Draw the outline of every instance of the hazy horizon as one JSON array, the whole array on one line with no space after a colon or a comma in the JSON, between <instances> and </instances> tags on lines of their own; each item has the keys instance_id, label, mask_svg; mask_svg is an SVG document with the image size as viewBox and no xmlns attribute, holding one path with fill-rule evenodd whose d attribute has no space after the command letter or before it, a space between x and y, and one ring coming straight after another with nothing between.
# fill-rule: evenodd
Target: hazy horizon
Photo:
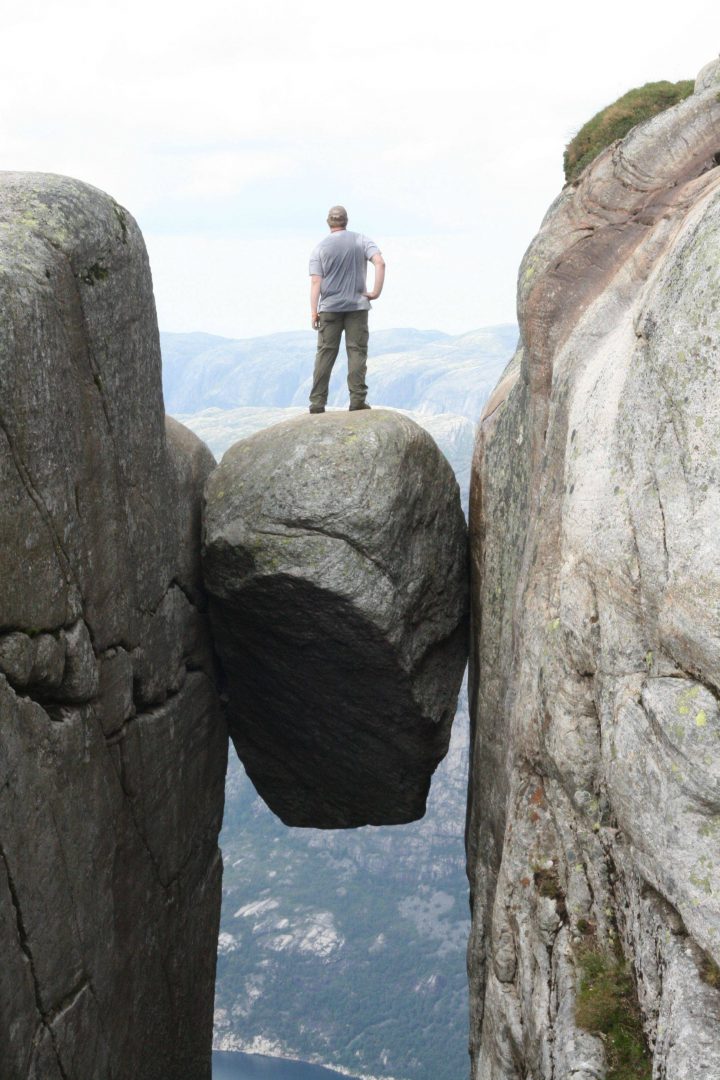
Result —
<instances>
[{"instance_id":1,"label":"hazy horizon","mask_svg":"<svg viewBox=\"0 0 720 1080\"><path fill-rule=\"evenodd\" d=\"M422 333L444 335L450 337L461 337L478 332L502 327L517 326L517 321L513 319L481 324L457 332L446 330L436 325L428 326L390 326L374 327L371 322L370 329L371 339L373 330L392 331L414 330ZM176 330L161 326L158 331L162 334L190 335L197 334L222 338L228 340L247 340L284 334L295 334L300 333L317 334L308 326L295 326L280 330L273 330L257 334L228 335L204 328L197 328L185 330Z\"/></svg>"},{"instance_id":2,"label":"hazy horizon","mask_svg":"<svg viewBox=\"0 0 720 1080\"><path fill-rule=\"evenodd\" d=\"M212 0L201 6L164 0L127 0L121 18L87 0L32 0L5 13L0 126L0 168L65 173L108 191L138 219L148 245L160 323L174 333L198 328L232 338L260 336L309 323L308 256L325 233L327 208L338 201L348 207L350 229L369 234L382 248L388 267L386 286L373 314L374 329L439 325L451 332L514 321L517 265L563 183L562 149L585 120L633 86L660 79L692 78L717 52L717 8L707 0L687 0L681 20L657 18L657 8L607 0L601 19L566 0L542 9L528 3L486 11L448 0L439 19L435 5L368 0L361 13L320 0L301 5L279 0L253 7Z\"/></svg>"}]
</instances>

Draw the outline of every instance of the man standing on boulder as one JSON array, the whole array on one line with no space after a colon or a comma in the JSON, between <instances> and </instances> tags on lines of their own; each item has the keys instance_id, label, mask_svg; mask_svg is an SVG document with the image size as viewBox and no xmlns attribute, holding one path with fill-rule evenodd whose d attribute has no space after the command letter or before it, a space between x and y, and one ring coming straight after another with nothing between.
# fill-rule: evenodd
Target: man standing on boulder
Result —
<instances>
[{"instance_id":1,"label":"man standing on boulder","mask_svg":"<svg viewBox=\"0 0 720 1080\"><path fill-rule=\"evenodd\" d=\"M318 343L310 402L310 413L324 413L327 400L330 377L344 330L348 365L348 385L350 396L350 410L369 409L366 399L367 387L365 382L368 344L368 311L372 301L380 296L384 281L385 263L377 245L367 237L347 230L348 216L344 207L337 205L330 209L327 220L330 232L312 252L310 259L312 328L318 330ZM367 292L366 271L368 261L373 262L375 274L373 290Z\"/></svg>"}]
</instances>

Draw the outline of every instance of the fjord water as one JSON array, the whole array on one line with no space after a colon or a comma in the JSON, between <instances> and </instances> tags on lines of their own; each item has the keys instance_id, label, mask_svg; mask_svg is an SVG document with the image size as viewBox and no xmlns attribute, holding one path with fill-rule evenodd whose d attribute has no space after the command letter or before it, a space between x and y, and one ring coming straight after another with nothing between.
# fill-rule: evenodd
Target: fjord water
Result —
<instances>
[{"instance_id":1,"label":"fjord water","mask_svg":"<svg viewBox=\"0 0 720 1080\"><path fill-rule=\"evenodd\" d=\"M231 1052L213 1051L212 1080L337 1080L341 1077L348 1080L346 1076L328 1068L285 1059Z\"/></svg>"}]
</instances>

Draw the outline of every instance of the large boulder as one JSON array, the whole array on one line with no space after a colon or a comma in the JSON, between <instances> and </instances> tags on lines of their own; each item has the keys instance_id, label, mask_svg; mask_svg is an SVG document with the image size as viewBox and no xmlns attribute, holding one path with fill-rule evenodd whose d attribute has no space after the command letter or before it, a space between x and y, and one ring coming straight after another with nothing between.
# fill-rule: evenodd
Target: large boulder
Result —
<instances>
[{"instance_id":1,"label":"large boulder","mask_svg":"<svg viewBox=\"0 0 720 1080\"><path fill-rule=\"evenodd\" d=\"M221 862L216 841L221 818L227 740L217 694L199 571L200 506L203 483L215 462L206 447L178 423L164 423L159 343L149 266L142 236L131 216L110 197L82 183L58 176L6 173L0 175L0 680L0 1069L4 1078L176 1080L209 1078L216 939L220 902Z\"/></svg>"},{"instance_id":2,"label":"large boulder","mask_svg":"<svg viewBox=\"0 0 720 1080\"><path fill-rule=\"evenodd\" d=\"M472 647L474 729L467 838L473 909L470 956L473 1080L568 1077L584 1080L626 1070L619 1053L647 1057L646 1072L672 1080L720 1075L720 870L717 857L720 820L720 541L717 526L720 510L720 64L703 70L693 96L640 126L602 153L554 203L521 266L518 290L522 345L483 414L477 441L471 499L471 544L476 631Z\"/></svg>"},{"instance_id":3,"label":"large boulder","mask_svg":"<svg viewBox=\"0 0 720 1080\"><path fill-rule=\"evenodd\" d=\"M337 827L408 822L422 816L432 772L445 753L466 658L466 529L453 472L429 435L407 417L383 409L305 416L274 426L234 445L206 484L203 565L215 638L229 686L231 732L237 751L261 796L287 824L316 827Z\"/></svg>"}]
</instances>

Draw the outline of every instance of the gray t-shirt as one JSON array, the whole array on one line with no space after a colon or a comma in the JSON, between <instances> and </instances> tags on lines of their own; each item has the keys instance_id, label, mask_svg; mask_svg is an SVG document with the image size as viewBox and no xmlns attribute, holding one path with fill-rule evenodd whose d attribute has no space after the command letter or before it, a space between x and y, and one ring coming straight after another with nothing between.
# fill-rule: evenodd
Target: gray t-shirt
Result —
<instances>
[{"instance_id":1,"label":"gray t-shirt","mask_svg":"<svg viewBox=\"0 0 720 1080\"><path fill-rule=\"evenodd\" d=\"M366 264L380 250L374 242L362 234L342 230L328 234L313 251L310 258L309 274L322 276L319 311L339 311L368 310L371 306L370 301L361 294L366 291Z\"/></svg>"}]
</instances>

